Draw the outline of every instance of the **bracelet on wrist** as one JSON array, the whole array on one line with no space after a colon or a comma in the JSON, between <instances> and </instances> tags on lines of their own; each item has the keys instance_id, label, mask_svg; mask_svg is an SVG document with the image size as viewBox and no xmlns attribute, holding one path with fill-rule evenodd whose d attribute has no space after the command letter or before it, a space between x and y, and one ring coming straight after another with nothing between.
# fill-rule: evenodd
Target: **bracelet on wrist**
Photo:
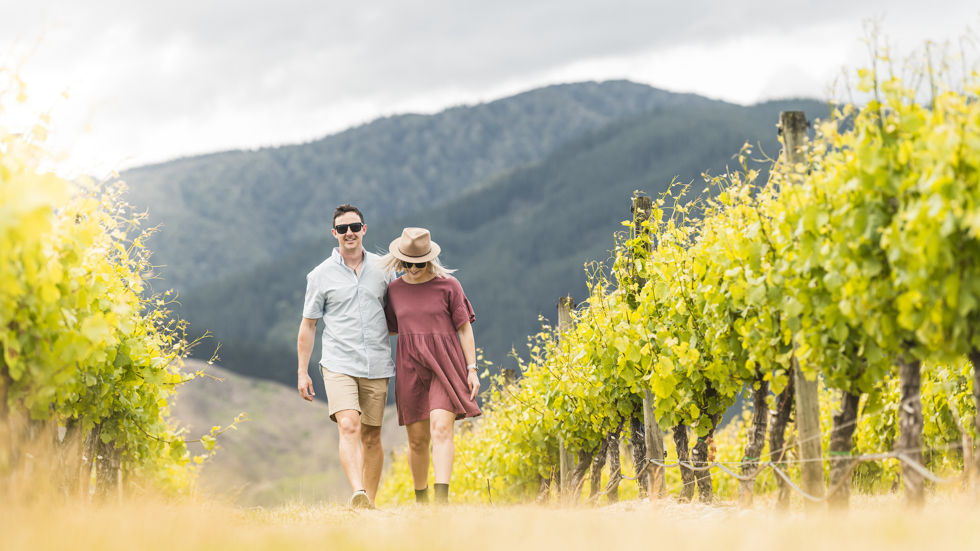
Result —
<instances>
[{"instance_id":1,"label":"bracelet on wrist","mask_svg":"<svg viewBox=\"0 0 980 551\"><path fill-rule=\"evenodd\" d=\"M465 367L467 367L467 369L477 369L477 367L475 363L471 363L473 364L469 364Z\"/></svg>"}]
</instances>

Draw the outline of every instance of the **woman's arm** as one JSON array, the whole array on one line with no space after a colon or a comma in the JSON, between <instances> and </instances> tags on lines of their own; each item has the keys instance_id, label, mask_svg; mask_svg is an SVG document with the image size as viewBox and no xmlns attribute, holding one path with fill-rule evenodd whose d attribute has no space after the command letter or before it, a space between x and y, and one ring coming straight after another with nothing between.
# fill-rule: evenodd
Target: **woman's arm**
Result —
<instances>
[{"instance_id":1,"label":"woman's arm","mask_svg":"<svg viewBox=\"0 0 980 551\"><path fill-rule=\"evenodd\" d=\"M467 382L471 392L471 399L475 397L479 391L480 385L479 377L475 366L476 360L476 356L475 341L471 324L472 323L466 322L457 329L457 334L461 344L465 360L467 364Z\"/></svg>"},{"instance_id":2,"label":"woman's arm","mask_svg":"<svg viewBox=\"0 0 980 551\"><path fill-rule=\"evenodd\" d=\"M456 330L457 334L459 338L467 365L476 364L475 340L471 324L467 321Z\"/></svg>"}]
</instances>

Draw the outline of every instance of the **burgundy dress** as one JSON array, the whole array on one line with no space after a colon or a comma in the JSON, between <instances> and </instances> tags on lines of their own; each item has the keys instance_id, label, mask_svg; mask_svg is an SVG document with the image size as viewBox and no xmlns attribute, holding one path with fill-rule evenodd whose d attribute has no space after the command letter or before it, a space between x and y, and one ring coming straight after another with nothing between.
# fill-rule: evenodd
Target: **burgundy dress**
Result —
<instances>
[{"instance_id":1,"label":"burgundy dress","mask_svg":"<svg viewBox=\"0 0 980 551\"><path fill-rule=\"evenodd\" d=\"M433 408L456 412L456 419L478 416L481 412L475 400L470 398L465 358L456 331L463 324L475 321L475 314L459 283L454 277L436 278L420 284L410 284L399 278L390 283L385 310L389 331L397 333L395 395L399 422L402 426L428 419Z\"/></svg>"}]
</instances>

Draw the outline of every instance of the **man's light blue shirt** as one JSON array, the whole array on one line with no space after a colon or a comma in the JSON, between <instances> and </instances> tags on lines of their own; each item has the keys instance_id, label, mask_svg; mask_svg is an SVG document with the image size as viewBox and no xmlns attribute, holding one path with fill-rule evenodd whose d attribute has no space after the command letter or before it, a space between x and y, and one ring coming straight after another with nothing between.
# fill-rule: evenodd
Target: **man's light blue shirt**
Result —
<instances>
[{"instance_id":1,"label":"man's light blue shirt","mask_svg":"<svg viewBox=\"0 0 980 551\"><path fill-rule=\"evenodd\" d=\"M384 301L391 276L379 268L379 256L365 251L360 277L345 265L338 248L334 248L332 255L308 274L303 317L311 319L323 318L321 366L331 372L372 379L393 377L395 373L384 310Z\"/></svg>"}]
</instances>

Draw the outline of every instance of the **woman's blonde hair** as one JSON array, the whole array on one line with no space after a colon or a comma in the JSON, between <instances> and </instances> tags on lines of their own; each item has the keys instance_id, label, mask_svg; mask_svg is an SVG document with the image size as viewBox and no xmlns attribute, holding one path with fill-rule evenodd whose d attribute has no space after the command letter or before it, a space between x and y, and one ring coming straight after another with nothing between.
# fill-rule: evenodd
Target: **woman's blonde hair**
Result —
<instances>
[{"instance_id":1,"label":"woman's blonde hair","mask_svg":"<svg viewBox=\"0 0 980 551\"><path fill-rule=\"evenodd\" d=\"M405 271L402 265L402 260L389 253L383 255L379 261L381 269L392 274ZM444 278L456 271L455 269L450 269L443 266L437 257L428 261L427 270L431 271L436 277Z\"/></svg>"}]
</instances>

